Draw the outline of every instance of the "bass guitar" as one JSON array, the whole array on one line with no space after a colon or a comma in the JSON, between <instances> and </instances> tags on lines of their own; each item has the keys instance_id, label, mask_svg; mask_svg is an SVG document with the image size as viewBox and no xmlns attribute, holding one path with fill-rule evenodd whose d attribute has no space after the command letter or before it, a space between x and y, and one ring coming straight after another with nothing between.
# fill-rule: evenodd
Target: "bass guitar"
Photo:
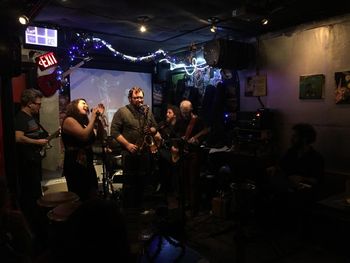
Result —
<instances>
[{"instance_id":1,"label":"bass guitar","mask_svg":"<svg viewBox=\"0 0 350 263\"><path fill-rule=\"evenodd\" d=\"M49 97L55 94L56 91L62 86L65 81L65 78L75 70L82 66L82 65L93 58L89 57L86 57L88 58L85 58L80 62L76 65L70 68L66 71L60 74L58 70L57 69L50 74L39 76L38 75L37 83L40 90L42 92L45 97Z\"/></svg>"},{"instance_id":2,"label":"bass guitar","mask_svg":"<svg viewBox=\"0 0 350 263\"><path fill-rule=\"evenodd\" d=\"M43 158L46 156L46 151L51 148L52 148L52 145L50 143L51 140L55 138L58 138L61 134L61 130L60 128L53 133L47 137L46 138L48 141L46 145L42 146L39 152L42 159Z\"/></svg>"}]
</instances>

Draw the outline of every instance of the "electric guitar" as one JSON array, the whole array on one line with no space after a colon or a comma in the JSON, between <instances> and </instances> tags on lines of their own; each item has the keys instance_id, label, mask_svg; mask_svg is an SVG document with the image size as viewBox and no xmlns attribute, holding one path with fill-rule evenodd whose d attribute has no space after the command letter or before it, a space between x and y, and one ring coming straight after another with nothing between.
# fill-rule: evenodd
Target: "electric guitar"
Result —
<instances>
[{"instance_id":1,"label":"electric guitar","mask_svg":"<svg viewBox=\"0 0 350 263\"><path fill-rule=\"evenodd\" d=\"M86 57L88 58L85 58L80 62L76 65L70 68L66 71L60 74L59 73L57 69L55 70L50 74L39 76L38 75L37 83L39 88L45 97L49 97L53 95L62 85L65 81L65 78L71 73L75 70L82 66L86 62L90 61L92 58L90 57Z\"/></svg>"},{"instance_id":2,"label":"electric guitar","mask_svg":"<svg viewBox=\"0 0 350 263\"><path fill-rule=\"evenodd\" d=\"M42 159L43 158L46 156L46 151L51 148L52 148L52 145L50 143L51 140L55 138L58 138L61 134L61 128L60 128L57 130L52 134L45 138L48 140L48 141L46 145L42 146L39 152Z\"/></svg>"}]
</instances>

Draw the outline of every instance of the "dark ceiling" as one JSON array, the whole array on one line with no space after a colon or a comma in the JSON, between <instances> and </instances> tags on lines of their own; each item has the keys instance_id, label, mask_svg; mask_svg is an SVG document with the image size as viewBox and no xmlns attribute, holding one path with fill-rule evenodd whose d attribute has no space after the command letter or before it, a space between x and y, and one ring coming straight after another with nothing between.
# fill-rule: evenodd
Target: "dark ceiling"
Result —
<instances>
[{"instance_id":1,"label":"dark ceiling","mask_svg":"<svg viewBox=\"0 0 350 263\"><path fill-rule=\"evenodd\" d=\"M4 0L2 4L17 2L30 14L31 22L40 25L54 26L58 28L90 33L94 36L103 39L112 45L115 50L132 55L145 55L158 49L175 52L187 48L193 44L198 45L216 38L221 38L241 40L248 39L269 32L284 30L297 25L308 22L315 22L321 19L344 14L350 12L350 1L335 0L331 1L299 0L260 0L256 1L248 0L243 1L211 0L186 1L180 0L161 1L157 0L139 0L135 1L127 0L33 0ZM148 32L140 33L138 29L141 21L140 17L147 17ZM217 33L212 33L209 29L213 20L217 21ZM270 24L262 27L261 20L266 17L270 19Z\"/></svg>"}]
</instances>

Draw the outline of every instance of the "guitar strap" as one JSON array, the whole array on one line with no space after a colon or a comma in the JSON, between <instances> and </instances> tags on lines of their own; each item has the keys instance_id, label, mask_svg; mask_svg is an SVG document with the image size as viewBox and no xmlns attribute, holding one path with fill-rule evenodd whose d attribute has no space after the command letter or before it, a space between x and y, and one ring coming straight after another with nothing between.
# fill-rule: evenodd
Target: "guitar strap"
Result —
<instances>
[{"instance_id":1,"label":"guitar strap","mask_svg":"<svg viewBox=\"0 0 350 263\"><path fill-rule=\"evenodd\" d=\"M46 136L45 137L49 136L49 132L35 119L36 122L39 127L45 132Z\"/></svg>"},{"instance_id":2,"label":"guitar strap","mask_svg":"<svg viewBox=\"0 0 350 263\"><path fill-rule=\"evenodd\" d=\"M185 139L188 140L191 134L195 123L197 119L197 116L193 116L190 121L187 127L186 132L184 136Z\"/></svg>"}]
</instances>

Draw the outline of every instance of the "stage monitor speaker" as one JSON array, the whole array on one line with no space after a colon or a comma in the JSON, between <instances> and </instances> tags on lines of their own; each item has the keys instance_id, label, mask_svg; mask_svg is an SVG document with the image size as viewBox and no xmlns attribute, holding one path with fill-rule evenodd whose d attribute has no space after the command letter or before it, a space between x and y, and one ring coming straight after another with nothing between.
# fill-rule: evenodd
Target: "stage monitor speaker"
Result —
<instances>
[{"instance_id":1,"label":"stage monitor speaker","mask_svg":"<svg viewBox=\"0 0 350 263\"><path fill-rule=\"evenodd\" d=\"M229 40L221 39L217 39L204 44L204 57L208 65L213 67L239 70L248 68L254 64L255 60L255 49L254 45L250 43L240 42Z\"/></svg>"},{"instance_id":2,"label":"stage monitor speaker","mask_svg":"<svg viewBox=\"0 0 350 263\"><path fill-rule=\"evenodd\" d=\"M2 36L0 39L0 74L8 75L12 77L19 76L21 73L21 47L19 38L14 36Z\"/></svg>"}]
</instances>

